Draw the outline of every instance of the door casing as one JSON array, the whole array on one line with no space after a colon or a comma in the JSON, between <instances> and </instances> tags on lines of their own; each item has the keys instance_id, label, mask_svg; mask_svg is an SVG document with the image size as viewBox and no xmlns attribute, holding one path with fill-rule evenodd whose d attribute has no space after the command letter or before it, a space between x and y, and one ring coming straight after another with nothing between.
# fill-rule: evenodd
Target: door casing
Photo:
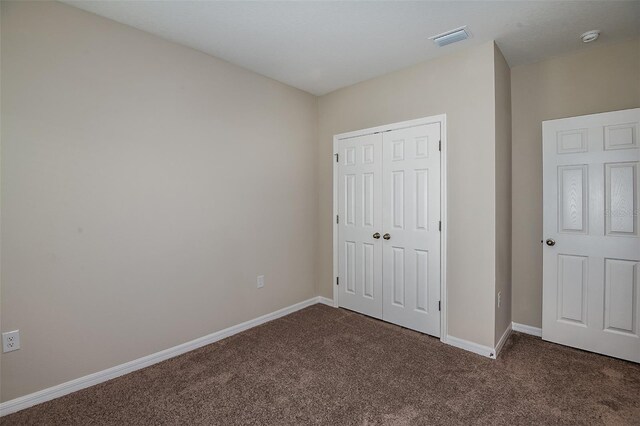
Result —
<instances>
[{"instance_id":1,"label":"door casing","mask_svg":"<svg viewBox=\"0 0 640 426\"><path fill-rule=\"evenodd\" d=\"M446 267L447 254L446 250L447 236L447 146L446 114L439 115L384 125L335 135L333 139L333 212L332 220L333 226L333 303L335 307L339 306L339 295L337 280L339 275L338 244L338 226L336 219L338 212L338 174L339 170L336 156L339 151L339 144L341 140L371 134L436 123L440 123L441 135L440 180L441 189L440 196L441 219L442 223L440 245L441 259L440 264L441 272L440 289L441 299L440 340L446 343L447 331L447 312Z\"/></svg>"}]
</instances>

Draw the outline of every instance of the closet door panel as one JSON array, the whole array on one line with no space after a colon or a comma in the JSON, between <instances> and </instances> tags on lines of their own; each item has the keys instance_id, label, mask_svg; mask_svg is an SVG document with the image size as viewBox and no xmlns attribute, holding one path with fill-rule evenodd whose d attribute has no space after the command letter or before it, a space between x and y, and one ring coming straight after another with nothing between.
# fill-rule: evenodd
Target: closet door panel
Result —
<instances>
[{"instance_id":1,"label":"closet door panel","mask_svg":"<svg viewBox=\"0 0 640 426\"><path fill-rule=\"evenodd\" d=\"M382 197L383 247L382 251L383 277L382 281L383 297L382 318L387 321L435 336L440 336L440 228L440 123L428 124L383 133L382 146Z\"/></svg>"},{"instance_id":2,"label":"closet door panel","mask_svg":"<svg viewBox=\"0 0 640 426\"><path fill-rule=\"evenodd\" d=\"M382 318L382 239L373 237L376 233L380 233L382 228L382 137L379 133L341 140L339 149L338 198L339 225L338 264L340 281L338 298L339 306L377 318Z\"/></svg>"}]
</instances>

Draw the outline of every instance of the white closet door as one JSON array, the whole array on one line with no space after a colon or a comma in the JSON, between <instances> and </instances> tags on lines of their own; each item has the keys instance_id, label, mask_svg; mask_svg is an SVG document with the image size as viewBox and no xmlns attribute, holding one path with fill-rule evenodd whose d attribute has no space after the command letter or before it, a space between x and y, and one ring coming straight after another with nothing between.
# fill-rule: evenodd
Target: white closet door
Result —
<instances>
[{"instance_id":1,"label":"white closet door","mask_svg":"<svg viewBox=\"0 0 640 426\"><path fill-rule=\"evenodd\" d=\"M543 339L640 363L640 212L640 108L543 122L544 249L543 262Z\"/></svg>"},{"instance_id":2,"label":"white closet door","mask_svg":"<svg viewBox=\"0 0 640 426\"><path fill-rule=\"evenodd\" d=\"M440 229L440 123L434 123L383 133L383 229L383 320L435 336L440 336Z\"/></svg>"},{"instance_id":3,"label":"white closet door","mask_svg":"<svg viewBox=\"0 0 640 426\"><path fill-rule=\"evenodd\" d=\"M380 133L341 140L339 152L339 194L338 198L339 224L339 306L378 318L382 318L382 240L380 236L382 229L382 137Z\"/></svg>"}]
</instances>

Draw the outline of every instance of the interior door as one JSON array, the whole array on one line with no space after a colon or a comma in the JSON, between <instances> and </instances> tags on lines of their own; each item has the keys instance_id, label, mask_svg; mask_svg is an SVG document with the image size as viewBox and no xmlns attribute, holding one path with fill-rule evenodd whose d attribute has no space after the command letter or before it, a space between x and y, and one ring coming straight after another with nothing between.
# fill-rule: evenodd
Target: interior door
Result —
<instances>
[{"instance_id":1,"label":"interior door","mask_svg":"<svg viewBox=\"0 0 640 426\"><path fill-rule=\"evenodd\" d=\"M338 155L339 164L338 189L338 231L339 305L352 310L377 318L382 318L382 245L380 235L382 228L382 134L372 134L341 140Z\"/></svg>"},{"instance_id":2,"label":"interior door","mask_svg":"<svg viewBox=\"0 0 640 426\"><path fill-rule=\"evenodd\" d=\"M383 211L382 218L384 231L383 240L383 320L435 336L440 336L440 147L440 123L432 123L383 133Z\"/></svg>"},{"instance_id":3,"label":"interior door","mask_svg":"<svg viewBox=\"0 0 640 426\"><path fill-rule=\"evenodd\" d=\"M543 122L544 253L543 258L543 339L640 363L640 283L639 193L640 183L639 171L640 152L639 145L640 109L634 109Z\"/></svg>"}]
</instances>

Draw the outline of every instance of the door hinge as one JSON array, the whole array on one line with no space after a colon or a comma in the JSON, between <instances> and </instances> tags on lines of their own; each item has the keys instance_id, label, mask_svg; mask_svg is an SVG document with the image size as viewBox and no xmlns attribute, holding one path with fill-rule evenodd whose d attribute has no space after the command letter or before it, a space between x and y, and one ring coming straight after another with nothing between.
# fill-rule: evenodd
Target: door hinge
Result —
<instances>
[{"instance_id":1,"label":"door hinge","mask_svg":"<svg viewBox=\"0 0 640 426\"><path fill-rule=\"evenodd\" d=\"M439 142L439 151L441 151L441 139Z\"/></svg>"},{"instance_id":2,"label":"door hinge","mask_svg":"<svg viewBox=\"0 0 640 426\"><path fill-rule=\"evenodd\" d=\"M339 285L339 277L336 277L336 285Z\"/></svg>"},{"instance_id":3,"label":"door hinge","mask_svg":"<svg viewBox=\"0 0 640 426\"><path fill-rule=\"evenodd\" d=\"M441 311L441 301L439 301L438 304L438 311Z\"/></svg>"},{"instance_id":4,"label":"door hinge","mask_svg":"<svg viewBox=\"0 0 640 426\"><path fill-rule=\"evenodd\" d=\"M440 232L442 227L442 223L440 220L439 222L439 230Z\"/></svg>"},{"instance_id":5,"label":"door hinge","mask_svg":"<svg viewBox=\"0 0 640 426\"><path fill-rule=\"evenodd\" d=\"M339 215L336 215L336 224L339 224Z\"/></svg>"},{"instance_id":6,"label":"door hinge","mask_svg":"<svg viewBox=\"0 0 640 426\"><path fill-rule=\"evenodd\" d=\"M339 162L339 154L337 153L335 154L336 162Z\"/></svg>"}]
</instances>

